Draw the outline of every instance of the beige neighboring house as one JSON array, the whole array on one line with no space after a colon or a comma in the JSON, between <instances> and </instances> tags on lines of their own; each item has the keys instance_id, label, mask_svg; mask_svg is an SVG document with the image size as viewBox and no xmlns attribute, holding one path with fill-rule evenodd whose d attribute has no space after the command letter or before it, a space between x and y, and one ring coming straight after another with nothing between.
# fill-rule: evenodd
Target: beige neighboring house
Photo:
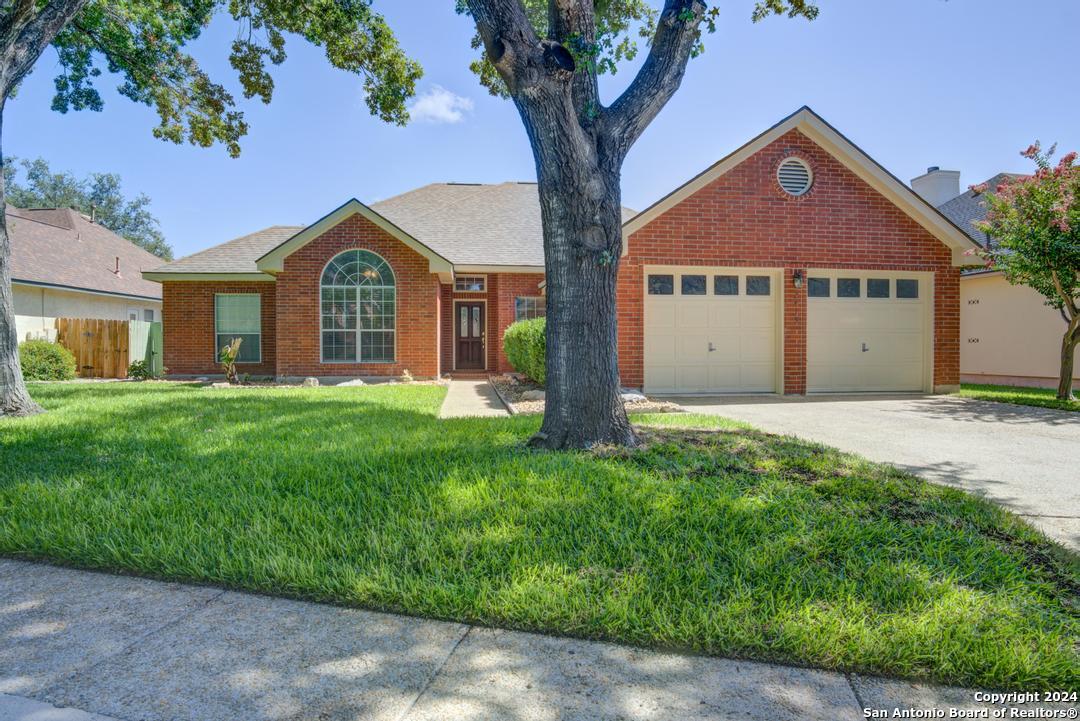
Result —
<instances>
[{"instance_id":1,"label":"beige neighboring house","mask_svg":"<svg viewBox=\"0 0 1080 721\"><path fill-rule=\"evenodd\" d=\"M11 268L16 328L20 342L32 338L56 339L55 321L56 317L161 321L161 284L143 279L142 272L161 265L162 260L73 210L60 208L20 209L8 206L6 217L11 244Z\"/></svg>"},{"instance_id":2,"label":"beige neighboring house","mask_svg":"<svg viewBox=\"0 0 1080 721\"><path fill-rule=\"evenodd\" d=\"M962 382L1049 387L1056 387L1060 370L1060 349L1066 323L1059 311L1045 305L1044 297L1029 287L1009 284L1000 271L974 270L962 274L960 286L960 366ZM960 172L930 167L927 173L911 180L912 188L981 245L993 244L993 239L972 224L986 216L985 198L972 190L960 193ZM1000 173L985 182L991 190L1016 174ZM1080 384L1080 362L1077 363L1074 380Z\"/></svg>"}]
</instances>

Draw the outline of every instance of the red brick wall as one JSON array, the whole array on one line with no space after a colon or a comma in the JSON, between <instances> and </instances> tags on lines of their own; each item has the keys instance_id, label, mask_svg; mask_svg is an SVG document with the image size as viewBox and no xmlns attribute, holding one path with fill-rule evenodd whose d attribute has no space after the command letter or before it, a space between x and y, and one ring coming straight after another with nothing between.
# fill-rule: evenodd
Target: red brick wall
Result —
<instances>
[{"instance_id":1,"label":"red brick wall","mask_svg":"<svg viewBox=\"0 0 1080 721\"><path fill-rule=\"evenodd\" d=\"M163 284L163 348L164 364L170 375L195 375L220 374L215 337L215 293L261 293L262 362L257 364L239 364L240 372L255 375L275 375L276 339L275 282L227 282L167 281Z\"/></svg>"},{"instance_id":2,"label":"red brick wall","mask_svg":"<svg viewBox=\"0 0 1080 721\"><path fill-rule=\"evenodd\" d=\"M514 299L519 296L539 296L538 284L543 280L543 273L488 273L485 293L455 292L450 284L441 285L441 305L444 310L441 325L441 362L445 373L454 370L455 314L455 301L486 300L486 337L487 371L492 372L507 372L513 370L506 358L502 348L502 338L506 329L514 320Z\"/></svg>"},{"instance_id":3,"label":"red brick wall","mask_svg":"<svg viewBox=\"0 0 1080 721\"><path fill-rule=\"evenodd\" d=\"M794 270L808 267L932 271L935 279L934 320L934 386L959 383L959 271L951 266L951 251L900 210L798 131L792 130L648 224L629 238L627 255L621 260L618 293L620 371L624 385L641 387L643 380L643 265L763 266L785 268L784 349L784 393L805 393L806 337L806 289L796 290L790 281ZM804 158L814 171L814 184L808 193L795 199L783 192L775 182L776 167L790 154Z\"/></svg>"},{"instance_id":4,"label":"red brick wall","mask_svg":"<svg viewBox=\"0 0 1080 721\"><path fill-rule=\"evenodd\" d=\"M523 296L537 297L541 295L538 285L544 280L544 275L541 273L519 274L503 274L499 276L499 281L496 306L498 313L494 320L495 336L497 340L494 350L496 358L494 367L500 372L509 372L514 370L510 364L503 349L502 339L506 329L515 319L515 298Z\"/></svg>"},{"instance_id":5,"label":"red brick wall","mask_svg":"<svg viewBox=\"0 0 1080 721\"><path fill-rule=\"evenodd\" d=\"M283 376L399 375L407 368L415 377L436 377L439 372L438 343L439 284L436 276L430 273L428 260L361 216L353 215L286 258L283 271L277 277L277 332L281 342L277 355L277 372ZM389 263L396 276L396 360L392 363L322 363L320 355L320 279L326 263L338 253L350 249L364 249L377 253Z\"/></svg>"}]
</instances>

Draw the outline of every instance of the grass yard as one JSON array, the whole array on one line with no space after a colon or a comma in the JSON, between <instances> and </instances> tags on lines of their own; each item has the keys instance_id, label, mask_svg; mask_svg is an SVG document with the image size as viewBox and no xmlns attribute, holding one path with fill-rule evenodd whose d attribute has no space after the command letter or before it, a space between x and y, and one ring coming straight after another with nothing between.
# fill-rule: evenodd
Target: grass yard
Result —
<instances>
[{"instance_id":1,"label":"grass yard","mask_svg":"<svg viewBox=\"0 0 1080 721\"><path fill-rule=\"evenodd\" d=\"M703 416L671 415L636 419L682 426L647 429L647 450L553 453L524 450L522 443L538 426L540 418L436 420L445 389L432 385L347 388L209 390L181 384L34 385L31 393L51 412L26 420L0 420L0 553L435 617L698 652L990 687L1075 689L1080 678L1080 561L996 505L821 446L771 435Z\"/></svg>"},{"instance_id":2,"label":"grass yard","mask_svg":"<svg viewBox=\"0 0 1080 721\"><path fill-rule=\"evenodd\" d=\"M1080 412L1080 401L1063 401L1056 398L1056 390L1050 389L1012 386L971 384L963 384L958 394L964 397L1022 405L1034 406ZM1073 391L1080 392L1080 388Z\"/></svg>"}]
</instances>

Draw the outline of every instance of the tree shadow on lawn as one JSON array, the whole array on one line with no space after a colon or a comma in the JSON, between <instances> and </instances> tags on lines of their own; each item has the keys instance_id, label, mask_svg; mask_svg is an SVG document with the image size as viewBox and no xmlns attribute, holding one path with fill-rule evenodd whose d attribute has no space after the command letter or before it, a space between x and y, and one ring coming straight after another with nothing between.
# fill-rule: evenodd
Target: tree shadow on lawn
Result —
<instances>
[{"instance_id":1,"label":"tree shadow on lawn","mask_svg":"<svg viewBox=\"0 0 1080 721\"><path fill-rule=\"evenodd\" d=\"M528 451L523 445L539 418L435 420L441 389L375 389L256 391L177 390L159 395L136 392L110 407L107 396L66 406L58 393L54 412L6 430L0 442L10 473L0 488L0 551L73 563L427 616L652 646L971 684L1010 685L1077 678L1077 560L995 505L817 445L753 431L646 431L646 450L555 453Z\"/></svg>"}]
</instances>

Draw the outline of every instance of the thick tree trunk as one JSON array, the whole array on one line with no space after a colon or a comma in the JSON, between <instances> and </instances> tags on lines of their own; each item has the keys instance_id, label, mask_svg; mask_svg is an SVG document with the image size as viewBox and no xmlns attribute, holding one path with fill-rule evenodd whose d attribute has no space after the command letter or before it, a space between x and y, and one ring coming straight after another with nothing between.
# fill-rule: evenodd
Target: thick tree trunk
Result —
<instances>
[{"instance_id":1,"label":"thick tree trunk","mask_svg":"<svg viewBox=\"0 0 1080 721\"><path fill-rule=\"evenodd\" d=\"M41 408L30 398L24 382L18 355L18 339L15 324L13 294L11 282L11 260L10 243L6 223L6 212L0 212L0 416L24 416L42 412ZM2 174L0 174L0 209L6 209L5 190ZM3 101L0 99L0 138L2 133ZM3 157L0 151L0 166Z\"/></svg>"},{"instance_id":2,"label":"thick tree trunk","mask_svg":"<svg viewBox=\"0 0 1080 721\"><path fill-rule=\"evenodd\" d=\"M1074 398L1072 390L1074 370L1074 361L1077 348L1080 344L1080 315L1071 321L1062 341L1060 377L1057 392L1057 398L1061 400L1070 400Z\"/></svg>"},{"instance_id":3,"label":"thick tree trunk","mask_svg":"<svg viewBox=\"0 0 1080 721\"><path fill-rule=\"evenodd\" d=\"M587 197L598 190L560 183L550 178L541 181L539 190L544 228L547 272L546 389L545 415L540 433L533 438L533 444L551 448L585 448L600 443L634 445L636 440L622 404L617 349L616 285L621 237L621 219L617 171L612 178L596 181L604 187L597 202Z\"/></svg>"},{"instance_id":4,"label":"thick tree trunk","mask_svg":"<svg viewBox=\"0 0 1080 721\"><path fill-rule=\"evenodd\" d=\"M617 348L616 284L622 237L620 178L621 156L604 152L604 139L579 126L573 98L564 82L550 81L525 102L516 101L535 155L544 235L546 278L546 396L544 420L540 431L530 442L535 446L566 449L591 447L597 444L635 445L636 439L622 403ZM544 95L547 102L536 102Z\"/></svg>"}]
</instances>

